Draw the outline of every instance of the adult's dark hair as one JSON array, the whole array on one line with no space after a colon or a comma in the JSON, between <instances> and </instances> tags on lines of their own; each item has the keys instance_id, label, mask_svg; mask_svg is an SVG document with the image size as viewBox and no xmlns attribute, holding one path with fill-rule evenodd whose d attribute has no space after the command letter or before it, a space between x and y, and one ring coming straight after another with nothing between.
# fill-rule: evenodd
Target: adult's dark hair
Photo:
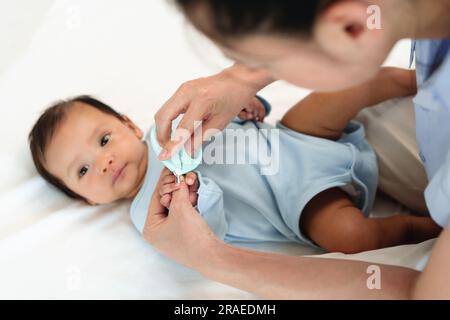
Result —
<instances>
[{"instance_id":1,"label":"adult's dark hair","mask_svg":"<svg viewBox=\"0 0 450 320\"><path fill-rule=\"evenodd\" d=\"M225 38L235 38L258 33L274 33L292 35L302 35L306 37L311 35L317 16L324 11L327 6L339 0L174 0L188 18L197 28L208 36L219 41ZM206 16L198 17L199 12L207 14ZM201 20L206 18L208 27ZM200 7L201 11L197 11Z\"/></svg>"},{"instance_id":2,"label":"adult's dark hair","mask_svg":"<svg viewBox=\"0 0 450 320\"><path fill-rule=\"evenodd\" d=\"M86 200L85 198L74 192L70 189L57 177L51 174L45 167L45 152L47 147L59 125L66 119L67 111L76 103L83 103L115 117L122 121L123 121L122 115L106 104L88 95L83 95L65 100L61 100L53 104L44 111L35 124L29 134L28 139L33 161L38 173L47 181L62 191L68 196L75 199Z\"/></svg>"}]
</instances>

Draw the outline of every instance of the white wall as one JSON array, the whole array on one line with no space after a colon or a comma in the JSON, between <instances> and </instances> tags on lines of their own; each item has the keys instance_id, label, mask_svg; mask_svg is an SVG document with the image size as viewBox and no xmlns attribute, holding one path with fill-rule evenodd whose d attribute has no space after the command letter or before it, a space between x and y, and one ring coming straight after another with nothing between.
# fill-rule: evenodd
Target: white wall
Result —
<instances>
[{"instance_id":1,"label":"white wall","mask_svg":"<svg viewBox=\"0 0 450 320\"><path fill-rule=\"evenodd\" d=\"M54 0L0 0L0 76L6 68L8 68L27 48L33 36L39 25L45 17L48 10L51 6Z\"/></svg>"}]
</instances>

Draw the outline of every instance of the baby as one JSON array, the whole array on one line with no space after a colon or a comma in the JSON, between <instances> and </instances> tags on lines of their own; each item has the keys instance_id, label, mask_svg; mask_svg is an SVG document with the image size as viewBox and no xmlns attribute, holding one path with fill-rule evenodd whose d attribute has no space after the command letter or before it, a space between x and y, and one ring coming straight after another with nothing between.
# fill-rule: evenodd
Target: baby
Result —
<instances>
[{"instance_id":1,"label":"baby","mask_svg":"<svg viewBox=\"0 0 450 320\"><path fill-rule=\"evenodd\" d=\"M360 110L391 98L412 95L416 89L414 72L386 67L370 82L352 89L334 93L313 93L289 110L275 127L261 121L270 111L270 106L264 99L256 97L225 130L252 132L271 152L271 159L276 159L278 169L266 175L261 173L264 164L260 161L249 163L208 164L204 162L185 176L190 192L190 200L217 236L227 242L291 241L320 247L326 250L353 253L403 244L420 242L437 236L440 230L429 217L401 216L374 219L366 218L373 206L377 185L378 170L375 154L365 138L363 127L352 120ZM149 133L144 137L143 132L127 117L118 113L105 104L89 96L82 96L56 103L45 111L34 126L29 136L30 148L37 170L45 179L71 197L83 200L92 205L109 203L123 199L133 199L130 210L132 220L138 230L142 233L151 196L156 188L163 206L169 207L172 192L178 188L174 175L163 166L150 146ZM238 154L259 160L256 149L243 143L223 143L224 131L203 145L204 154L212 150L221 155Z\"/></svg>"}]
</instances>

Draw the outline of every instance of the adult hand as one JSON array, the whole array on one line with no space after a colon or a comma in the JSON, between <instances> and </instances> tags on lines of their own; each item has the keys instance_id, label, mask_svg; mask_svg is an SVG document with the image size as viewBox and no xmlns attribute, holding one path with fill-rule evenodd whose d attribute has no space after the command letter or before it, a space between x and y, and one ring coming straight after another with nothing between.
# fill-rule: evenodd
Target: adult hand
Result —
<instances>
[{"instance_id":1,"label":"adult hand","mask_svg":"<svg viewBox=\"0 0 450 320\"><path fill-rule=\"evenodd\" d=\"M216 75L186 82L177 91L160 109L155 116L158 143L163 146L163 150L159 156L160 160L168 160L188 141L187 150L196 150L202 143L216 133L212 129L223 130L233 118L237 116L253 98L258 91L273 81L265 71L256 71L237 64ZM172 121L183 113L185 113L171 141L170 140ZM198 126L202 120L202 139L193 139L193 135Z\"/></svg>"},{"instance_id":2,"label":"adult hand","mask_svg":"<svg viewBox=\"0 0 450 320\"><path fill-rule=\"evenodd\" d=\"M177 191L173 191L170 206L168 211L160 202L160 197L159 190L155 189L149 206L147 219L143 231L143 237L147 241L159 251L163 254L193 269L200 270L203 266L204 262L217 251L218 245L223 244L213 233L205 222L191 204L189 197L189 190L183 178Z\"/></svg>"}]
</instances>

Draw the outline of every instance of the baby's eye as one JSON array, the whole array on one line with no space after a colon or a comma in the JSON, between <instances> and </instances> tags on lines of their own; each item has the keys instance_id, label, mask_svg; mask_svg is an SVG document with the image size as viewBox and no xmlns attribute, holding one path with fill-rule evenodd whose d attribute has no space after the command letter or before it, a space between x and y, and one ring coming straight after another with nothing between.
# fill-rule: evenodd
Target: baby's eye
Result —
<instances>
[{"instance_id":1,"label":"baby's eye","mask_svg":"<svg viewBox=\"0 0 450 320\"><path fill-rule=\"evenodd\" d=\"M108 134L104 135L101 139L101 143L100 141L101 146L102 146L106 145L109 141L110 137L110 134Z\"/></svg>"},{"instance_id":2,"label":"baby's eye","mask_svg":"<svg viewBox=\"0 0 450 320\"><path fill-rule=\"evenodd\" d=\"M79 176L80 178L84 176L87 172L89 168L88 166L83 166L80 170L79 172Z\"/></svg>"}]
</instances>

